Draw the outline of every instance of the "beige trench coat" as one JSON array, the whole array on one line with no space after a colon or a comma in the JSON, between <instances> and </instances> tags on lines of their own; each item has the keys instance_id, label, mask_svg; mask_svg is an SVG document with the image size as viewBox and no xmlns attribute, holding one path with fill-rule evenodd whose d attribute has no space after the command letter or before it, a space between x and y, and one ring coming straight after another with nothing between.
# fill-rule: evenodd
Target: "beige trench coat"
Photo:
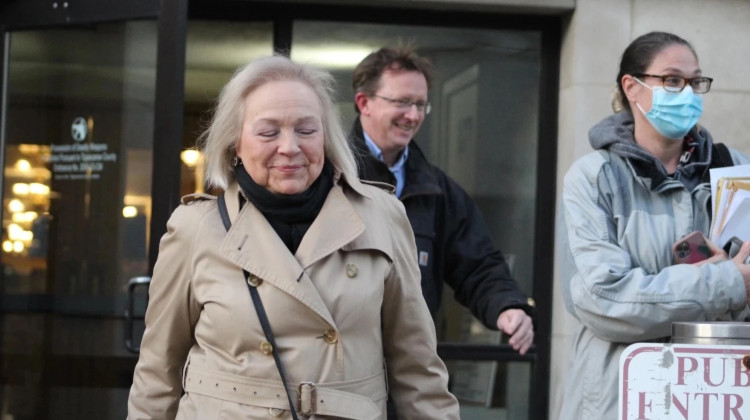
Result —
<instances>
[{"instance_id":1,"label":"beige trench coat","mask_svg":"<svg viewBox=\"0 0 750 420\"><path fill-rule=\"evenodd\" d=\"M292 418L274 360L252 304L242 269L250 272L266 310L287 376L287 383L296 406L317 419L385 419L386 382L401 419L459 419L458 402L447 390L447 369L437 355L434 325L422 296L413 235L403 207L394 196L374 186L338 177L321 211L303 239L295 256L291 254L261 213L249 202L240 210L238 185L231 185L225 196L233 226L227 234L214 199L194 199L178 207L170 218L160 248L150 287L145 331L128 403L128 419L179 419L183 420Z\"/></svg>"}]
</instances>

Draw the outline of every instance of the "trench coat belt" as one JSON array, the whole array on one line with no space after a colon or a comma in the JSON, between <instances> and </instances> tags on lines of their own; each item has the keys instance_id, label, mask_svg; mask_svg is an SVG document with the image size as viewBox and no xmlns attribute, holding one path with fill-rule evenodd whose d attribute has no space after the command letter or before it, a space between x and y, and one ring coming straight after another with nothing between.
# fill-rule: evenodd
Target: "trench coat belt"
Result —
<instances>
[{"instance_id":1,"label":"trench coat belt","mask_svg":"<svg viewBox=\"0 0 750 420\"><path fill-rule=\"evenodd\" d=\"M382 417L381 406L374 402L386 397L385 374L381 372L374 375L351 381L322 383L303 382L289 385L292 398L298 403L297 411L309 417L314 414L333 416L355 420L376 420ZM230 373L204 369L194 366L188 366L183 379L184 392L197 394L242 404L289 410L289 403L281 381L247 377Z\"/></svg>"}]
</instances>

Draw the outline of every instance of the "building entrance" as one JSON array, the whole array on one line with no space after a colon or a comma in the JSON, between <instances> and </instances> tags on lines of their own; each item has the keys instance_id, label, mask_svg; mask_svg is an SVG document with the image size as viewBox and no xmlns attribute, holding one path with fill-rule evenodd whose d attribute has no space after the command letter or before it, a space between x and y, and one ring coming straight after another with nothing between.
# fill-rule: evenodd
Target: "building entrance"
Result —
<instances>
[{"instance_id":1,"label":"building entrance","mask_svg":"<svg viewBox=\"0 0 750 420\"><path fill-rule=\"evenodd\" d=\"M1 359L0 410L2 419L125 419L127 396L137 355L126 348L126 327L123 316L127 308L128 280L148 273L148 237L151 212L157 21L137 20L7 32L2 199L2 255L0 331ZM142 298L134 307L141 315L146 303Z\"/></svg>"},{"instance_id":2,"label":"building entrance","mask_svg":"<svg viewBox=\"0 0 750 420\"><path fill-rule=\"evenodd\" d=\"M433 111L416 139L429 158L458 181L480 207L499 247L503 250L522 289L543 308L551 307L551 254L539 250L550 249L553 218L544 211L554 199L554 187L559 33L558 19L473 12L448 13L397 7L373 13L374 8L342 2L159 0L77 0L73 2L32 0L0 3L0 83L0 217L2 221L0 287L0 419L125 419L128 394L143 326L146 286L168 218L182 195L203 190L198 154L191 150L210 117L216 96L237 67L255 57L279 51L332 72L337 82L337 105L348 129L355 117L351 87L352 68L368 53L383 46L414 40L439 69L429 96ZM450 367L452 391L461 399L463 417L477 419L546 418L550 312L542 312L533 350L520 357L497 331L487 330L458 304L447 288L441 312L437 317L438 351Z\"/></svg>"}]
</instances>

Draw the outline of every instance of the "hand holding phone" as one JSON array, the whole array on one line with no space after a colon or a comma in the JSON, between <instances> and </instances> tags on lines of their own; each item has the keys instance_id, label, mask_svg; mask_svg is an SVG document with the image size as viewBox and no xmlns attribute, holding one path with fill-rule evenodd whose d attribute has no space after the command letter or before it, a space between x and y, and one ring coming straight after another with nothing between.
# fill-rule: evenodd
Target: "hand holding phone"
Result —
<instances>
[{"instance_id":1,"label":"hand holding phone","mask_svg":"<svg viewBox=\"0 0 750 420\"><path fill-rule=\"evenodd\" d=\"M680 264L693 264L709 258L712 254L705 237L701 231L695 231L676 241L672 248L675 263Z\"/></svg>"}]
</instances>

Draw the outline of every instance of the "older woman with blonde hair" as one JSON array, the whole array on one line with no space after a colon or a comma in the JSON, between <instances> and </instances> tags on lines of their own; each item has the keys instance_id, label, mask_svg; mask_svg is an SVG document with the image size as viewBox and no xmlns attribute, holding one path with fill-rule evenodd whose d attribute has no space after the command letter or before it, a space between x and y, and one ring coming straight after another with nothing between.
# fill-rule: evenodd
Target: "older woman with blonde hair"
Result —
<instances>
[{"instance_id":1,"label":"older woman with blonde hair","mask_svg":"<svg viewBox=\"0 0 750 420\"><path fill-rule=\"evenodd\" d=\"M435 351L436 342L433 324L421 293L414 238L403 208L393 194L358 180L356 166L333 103L333 78L327 73L279 56L259 58L238 70L221 92L211 125L200 139L206 162L206 184L224 191L218 198L202 195L187 196L171 217L161 245L150 288L145 331L129 399L128 419L226 419L295 418L384 419L388 386L402 419L459 418L457 401L447 390L447 371Z\"/></svg>"}]
</instances>

